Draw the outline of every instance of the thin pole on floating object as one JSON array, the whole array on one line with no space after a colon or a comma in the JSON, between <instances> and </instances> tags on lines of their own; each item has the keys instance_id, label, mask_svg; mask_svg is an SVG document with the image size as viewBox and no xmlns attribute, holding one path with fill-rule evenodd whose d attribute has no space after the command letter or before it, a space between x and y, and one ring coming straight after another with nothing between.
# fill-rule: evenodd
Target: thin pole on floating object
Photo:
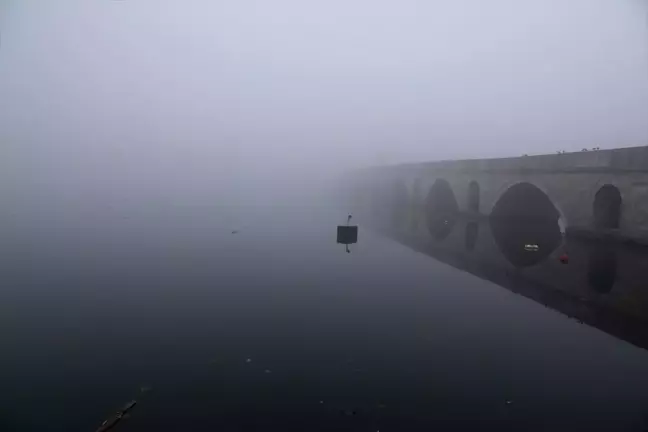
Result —
<instances>
[{"instance_id":1,"label":"thin pole on floating object","mask_svg":"<svg viewBox=\"0 0 648 432\"><path fill-rule=\"evenodd\" d=\"M349 226L350 222L350 221L352 217L351 215L348 215L347 222L347 226ZM349 247L348 243L346 244L345 245L345 249L347 253L350 253Z\"/></svg>"}]
</instances>

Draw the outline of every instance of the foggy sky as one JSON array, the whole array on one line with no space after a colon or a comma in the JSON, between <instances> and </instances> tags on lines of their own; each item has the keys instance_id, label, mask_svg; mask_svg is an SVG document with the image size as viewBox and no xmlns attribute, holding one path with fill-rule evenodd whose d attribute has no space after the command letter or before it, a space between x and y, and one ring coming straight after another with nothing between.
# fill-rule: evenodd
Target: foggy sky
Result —
<instances>
[{"instance_id":1,"label":"foggy sky","mask_svg":"<svg viewBox=\"0 0 648 432\"><path fill-rule=\"evenodd\" d=\"M510 156L597 147L608 148L648 144L648 5L644 0L389 0L267 0L205 1L115 0L52 1L0 0L0 163L5 191L28 190L77 196L140 190L161 194L214 191L265 194L280 186L323 182L337 172L354 166L439 159Z\"/></svg>"}]
</instances>

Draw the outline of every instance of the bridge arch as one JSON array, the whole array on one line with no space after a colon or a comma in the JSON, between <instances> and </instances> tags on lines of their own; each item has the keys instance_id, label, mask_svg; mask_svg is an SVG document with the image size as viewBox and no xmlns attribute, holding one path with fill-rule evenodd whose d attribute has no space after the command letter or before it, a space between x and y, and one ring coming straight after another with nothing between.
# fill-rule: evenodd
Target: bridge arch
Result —
<instances>
[{"instance_id":1,"label":"bridge arch","mask_svg":"<svg viewBox=\"0 0 648 432\"><path fill-rule=\"evenodd\" d=\"M560 222L561 214L547 194L535 185L527 182L520 182L509 187L499 198L495 204L489 218L492 232L499 249L510 262L517 267L524 267L534 265L548 258L563 242L562 228Z\"/></svg>"},{"instance_id":2,"label":"bridge arch","mask_svg":"<svg viewBox=\"0 0 648 432\"><path fill-rule=\"evenodd\" d=\"M448 181L444 179L437 179L431 187L426 199L426 219L429 232L435 239L440 240L445 239L451 232L457 220L459 208L455 195Z\"/></svg>"},{"instance_id":3,"label":"bridge arch","mask_svg":"<svg viewBox=\"0 0 648 432\"><path fill-rule=\"evenodd\" d=\"M595 228L606 229L615 229L619 228L621 213L622 197L620 191L616 186L609 184L605 184L595 194L593 206L593 215Z\"/></svg>"},{"instance_id":4,"label":"bridge arch","mask_svg":"<svg viewBox=\"0 0 648 432\"><path fill-rule=\"evenodd\" d=\"M495 194L491 197L490 203L486 202L484 207L489 207L488 209L484 209L486 213L490 215L494 211L496 206L499 201L508 191L521 184L529 184L544 194L558 213L559 217L558 222L560 230L563 235L565 234L566 228L570 224L563 207L561 201L555 199L555 193L550 192L555 188L547 187L542 182L534 181L522 181L516 180L501 183L497 189Z\"/></svg>"}]
</instances>

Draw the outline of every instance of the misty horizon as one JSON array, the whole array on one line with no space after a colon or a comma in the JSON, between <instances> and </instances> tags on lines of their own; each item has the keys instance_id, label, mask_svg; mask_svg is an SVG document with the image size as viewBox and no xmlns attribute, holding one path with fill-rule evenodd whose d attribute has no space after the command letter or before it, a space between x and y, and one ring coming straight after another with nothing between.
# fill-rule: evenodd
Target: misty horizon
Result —
<instances>
[{"instance_id":1,"label":"misty horizon","mask_svg":"<svg viewBox=\"0 0 648 432\"><path fill-rule=\"evenodd\" d=\"M11 195L35 196L144 193L180 197L216 195L232 200L237 196L252 199L293 189L292 194L305 195L307 186L322 186L341 173L357 167L434 160L519 156L598 147L604 149L648 144L648 57L647 4L635 1L573 0L522 4L511 0L420 3L416 2L304 3L288 0L269 3L257 1L237 2L66 1L57 3L4 1L0 7L1 44L0 51L0 132L5 190Z\"/></svg>"}]
</instances>

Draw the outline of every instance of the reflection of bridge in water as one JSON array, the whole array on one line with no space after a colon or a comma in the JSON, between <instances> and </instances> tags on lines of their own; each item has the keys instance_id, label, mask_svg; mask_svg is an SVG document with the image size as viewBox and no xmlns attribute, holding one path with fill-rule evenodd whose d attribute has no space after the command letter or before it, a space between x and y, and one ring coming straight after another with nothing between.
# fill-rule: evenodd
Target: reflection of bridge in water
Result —
<instances>
[{"instance_id":1,"label":"reflection of bridge in water","mask_svg":"<svg viewBox=\"0 0 648 432\"><path fill-rule=\"evenodd\" d=\"M359 173L353 180L353 204L369 223L396 240L446 263L484 278L640 346L648 347L648 247L638 245L646 240L645 231L648 226L648 148L637 148L581 154L532 157L479 161L446 162L375 168Z\"/></svg>"},{"instance_id":2,"label":"reflection of bridge in water","mask_svg":"<svg viewBox=\"0 0 648 432\"><path fill-rule=\"evenodd\" d=\"M648 256L641 248L568 237L558 250L568 250L569 264L562 264L555 253L543 261L528 267L516 267L502 254L488 220L474 221L461 217L455 224L451 233L441 242L430 242L404 231L381 229L384 234L401 243L447 264L492 282L634 344L648 349L648 294L644 283L648 278L648 270L645 266ZM535 251L524 251L517 254L532 256Z\"/></svg>"}]
</instances>

